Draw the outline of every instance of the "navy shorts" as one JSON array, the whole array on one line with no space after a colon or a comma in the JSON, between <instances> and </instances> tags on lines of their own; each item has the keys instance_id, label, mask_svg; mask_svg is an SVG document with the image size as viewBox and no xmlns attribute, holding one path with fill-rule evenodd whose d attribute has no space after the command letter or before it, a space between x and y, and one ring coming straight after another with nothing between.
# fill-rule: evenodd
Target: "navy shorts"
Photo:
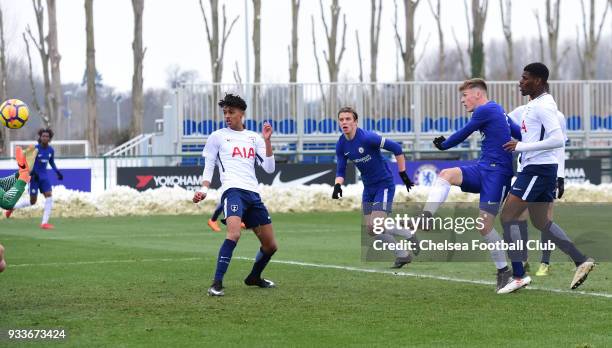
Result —
<instances>
[{"instance_id":1,"label":"navy shorts","mask_svg":"<svg viewBox=\"0 0 612 348\"><path fill-rule=\"evenodd\" d=\"M508 194L511 184L512 175L507 174L497 169L490 169L482 165L460 166L462 173L462 183L460 187L463 192L480 193L480 200L479 209L495 215L498 213L502 203Z\"/></svg>"},{"instance_id":2,"label":"navy shorts","mask_svg":"<svg viewBox=\"0 0 612 348\"><path fill-rule=\"evenodd\" d=\"M511 193L524 201L531 202L553 202L555 197L557 176L557 164L543 164L539 165L529 165L523 168L522 170L517 176L516 180L512 186Z\"/></svg>"},{"instance_id":3,"label":"navy shorts","mask_svg":"<svg viewBox=\"0 0 612 348\"><path fill-rule=\"evenodd\" d=\"M395 189L394 183L383 183L385 184L374 186L365 186L362 195L362 209L364 215L370 215L374 211L383 211L387 213L391 213Z\"/></svg>"},{"instance_id":4,"label":"navy shorts","mask_svg":"<svg viewBox=\"0 0 612 348\"><path fill-rule=\"evenodd\" d=\"M236 216L240 217L242 221L248 229L272 223L271 218L258 193L246 190L235 188L230 188L224 192L221 198L225 218Z\"/></svg>"},{"instance_id":5,"label":"navy shorts","mask_svg":"<svg viewBox=\"0 0 612 348\"><path fill-rule=\"evenodd\" d=\"M36 179L32 178L29 185L29 191L30 195L37 195L39 190L40 190L41 193L51 192L52 191L52 187L50 181L47 177L42 177L38 176Z\"/></svg>"}]
</instances>

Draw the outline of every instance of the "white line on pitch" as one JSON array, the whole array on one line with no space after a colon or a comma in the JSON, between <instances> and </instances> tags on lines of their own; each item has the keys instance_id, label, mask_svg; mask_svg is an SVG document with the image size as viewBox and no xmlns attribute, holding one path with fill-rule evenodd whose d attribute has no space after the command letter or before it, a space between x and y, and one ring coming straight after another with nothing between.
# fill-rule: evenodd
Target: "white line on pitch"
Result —
<instances>
[{"instance_id":1,"label":"white line on pitch","mask_svg":"<svg viewBox=\"0 0 612 348\"><path fill-rule=\"evenodd\" d=\"M421 274L409 272L392 271L373 269L368 269L355 267L335 265L310 263L306 262L279 260L271 260L270 262L274 263L316 268L334 269L357 272L394 275L397 276L413 277L431 279L461 283L477 284L482 285L495 285L495 283L490 281L465 279L450 277L425 274ZM612 294L606 293L570 290L532 286L531 285L526 288L528 290L536 290L568 294L574 294L601 297L608 298L612 298ZM244 257L233 257L236 259L253 261L253 258Z\"/></svg>"},{"instance_id":2,"label":"white line on pitch","mask_svg":"<svg viewBox=\"0 0 612 348\"><path fill-rule=\"evenodd\" d=\"M379 274L430 279L460 283L484 285L493 285L496 283L489 281L464 279L444 276L398 271L392 271L375 269L371 269L337 265L312 263L296 261L282 260L272 260L269 262L280 264L300 266L305 267L340 270L356 272ZM82 261L70 262L43 263L33 264L9 264L9 268L16 267L55 266L84 265L123 263L152 262L173 262L202 261L203 258L194 257L192 258L177 258L155 259L137 259L115 260ZM612 298L612 294L606 293L581 291L551 288L532 286L528 286L526 290L537 290L557 293L581 295L608 298ZM253 258L237 256L233 259L249 261L253 261Z\"/></svg>"}]
</instances>

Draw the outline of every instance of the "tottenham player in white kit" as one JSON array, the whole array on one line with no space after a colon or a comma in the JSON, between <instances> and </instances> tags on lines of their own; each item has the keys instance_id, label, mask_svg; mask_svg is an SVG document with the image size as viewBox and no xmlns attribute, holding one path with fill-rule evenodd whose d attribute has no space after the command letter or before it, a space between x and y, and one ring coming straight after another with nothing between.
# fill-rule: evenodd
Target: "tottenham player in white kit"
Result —
<instances>
[{"instance_id":1,"label":"tottenham player in white kit","mask_svg":"<svg viewBox=\"0 0 612 348\"><path fill-rule=\"evenodd\" d=\"M565 116L562 112L557 111L557 118L560 124L564 140L564 145L560 148L555 149L555 154L558 161L556 195L554 198L561 199L564 193L565 161L565 144L568 140ZM541 263L535 274L537 276L545 276L549 275L550 269L550 257L553 250L542 249ZM520 216L518 225L521 238L524 240L528 240L528 210L526 209ZM520 124L521 120L521 116L523 112L527 111L528 105L523 105L518 107L508 114L508 117L513 120L516 124ZM553 205L551 204L548 211L548 218L553 220ZM547 245L550 240L541 235L541 245ZM517 172L522 172L521 158L519 157L517 165ZM523 250L523 262L527 262L527 250ZM527 266L524 270L527 271Z\"/></svg>"},{"instance_id":2,"label":"tottenham player in white kit","mask_svg":"<svg viewBox=\"0 0 612 348\"><path fill-rule=\"evenodd\" d=\"M222 108L227 127L214 132L208 137L203 153L205 160L202 188L193 196L193 202L197 203L205 199L213 175L215 164L219 166L222 193L221 200L227 225L227 233L218 255L216 270L213 283L208 290L209 296L223 296L224 292L222 283L224 275L230 263L233 251L241 235L241 222L254 231L261 244L251 272L244 281L246 285L270 289L276 285L271 281L260 277L262 272L277 249L270 216L258 193L258 183L255 173L255 164L259 165L268 173L274 173L275 163L270 139L273 131L270 124L264 123L262 136L244 128L243 119L247 106L244 100L237 95L227 94L218 104Z\"/></svg>"},{"instance_id":3,"label":"tottenham player in white kit","mask_svg":"<svg viewBox=\"0 0 612 348\"><path fill-rule=\"evenodd\" d=\"M583 283L594 266L594 260L581 253L569 239L563 230L549 218L548 211L554 197L557 179L558 160L555 154L555 149L563 147L564 139L557 116L558 109L553 97L547 93L548 68L543 63L531 63L525 67L519 83L521 94L531 97L526 109L521 115L520 124L522 137L521 141L512 140L502 146L508 151L521 152L522 171L518 174L502 210L501 219L505 236L510 236L512 230L518 230L517 220L527 207L533 225L542 232L543 237L549 239L575 262L577 268L570 286L573 290ZM517 290L531 283L531 278L525 274L520 252L508 251L513 269L513 277L508 284L499 290L497 294L506 294Z\"/></svg>"}]
</instances>

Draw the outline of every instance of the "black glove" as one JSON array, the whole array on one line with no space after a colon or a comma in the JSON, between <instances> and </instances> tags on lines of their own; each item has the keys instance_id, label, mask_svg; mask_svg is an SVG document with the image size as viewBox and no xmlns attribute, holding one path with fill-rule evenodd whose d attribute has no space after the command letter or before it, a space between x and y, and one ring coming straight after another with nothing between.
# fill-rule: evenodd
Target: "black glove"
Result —
<instances>
[{"instance_id":1,"label":"black glove","mask_svg":"<svg viewBox=\"0 0 612 348\"><path fill-rule=\"evenodd\" d=\"M446 150L446 149L442 147L442 143L447 139L443 136L436 137L433 141L434 146L438 149L443 151Z\"/></svg>"},{"instance_id":2,"label":"black glove","mask_svg":"<svg viewBox=\"0 0 612 348\"><path fill-rule=\"evenodd\" d=\"M58 180L62 181L63 180L63 176L61 172L58 171L56 172Z\"/></svg>"},{"instance_id":3,"label":"black glove","mask_svg":"<svg viewBox=\"0 0 612 348\"><path fill-rule=\"evenodd\" d=\"M558 177L557 180L557 197L558 199L562 198L562 197L564 193L564 178L562 177Z\"/></svg>"},{"instance_id":4,"label":"black glove","mask_svg":"<svg viewBox=\"0 0 612 348\"><path fill-rule=\"evenodd\" d=\"M406 187L408 192L410 192L410 190L414 185L414 184L410 179L405 170L401 172L399 172L399 175Z\"/></svg>"},{"instance_id":5,"label":"black glove","mask_svg":"<svg viewBox=\"0 0 612 348\"><path fill-rule=\"evenodd\" d=\"M339 199L341 196L342 198L342 191L341 184L337 183L334 186L334 190L332 195L332 199Z\"/></svg>"}]
</instances>

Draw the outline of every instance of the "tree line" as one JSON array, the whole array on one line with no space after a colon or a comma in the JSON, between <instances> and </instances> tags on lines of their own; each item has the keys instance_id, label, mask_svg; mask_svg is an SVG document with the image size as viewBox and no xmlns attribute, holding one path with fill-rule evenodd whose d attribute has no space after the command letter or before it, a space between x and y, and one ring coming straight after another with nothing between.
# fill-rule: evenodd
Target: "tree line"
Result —
<instances>
[{"instance_id":1,"label":"tree line","mask_svg":"<svg viewBox=\"0 0 612 348\"><path fill-rule=\"evenodd\" d=\"M610 78L612 70L606 59L612 52L612 40L602 34L612 0L607 0L604 13L595 13L595 0L580 0L582 21L576 29L576 37L560 41L559 32L562 22L560 7L563 0L543 0L541 8L532 12L532 23L537 29L538 37L516 40L511 33L513 14L511 0L462 0L468 43L460 43L453 27L450 41L442 27L445 17L457 14L445 13L440 0L392 0L394 39L399 58L395 68L397 81L428 80L458 80L477 76L495 80L516 79L514 73L527 58L549 64L552 79L573 78L587 79ZM54 127L58 138L87 138L93 153L100 153L99 144L113 144L153 129L153 119L161 117L162 107L170 95L170 90L182 81L198 80L197 72L183 70L177 66L167 67L168 88L161 90L143 90L143 68L146 52L142 39L144 0L131 0L134 25L132 47L134 65L131 95L119 97L113 89L101 83L101 76L96 69L95 56L93 0L84 0L86 51L86 70L82 85L62 84L60 68L61 57L57 34L56 0L31 0L35 21L34 26L27 25L21 34L26 46L26 61L9 61L6 55L3 12L0 7L0 101L11 95L20 95L30 105L33 124ZM347 45L353 41L347 31L346 16L338 0L319 0L319 16L311 15L310 20L312 49L319 83L341 81L340 71ZM219 0L197 0L202 17L205 44L209 49L211 81L222 82L226 45L240 16L228 18L225 7ZM369 45L361 46L361 34L356 29L354 35L359 71L358 82L377 82L377 76L382 0L370 0ZM297 82L299 63L298 45L299 36L301 0L289 0L291 4L291 39L287 46L289 82ZM420 27L415 27L415 14L419 6L426 6L434 22L439 45L436 50L416 52L417 43L423 39ZM253 8L251 45L254 59L254 82L261 82L261 0L251 0ZM483 34L490 6L499 6L503 39L484 43ZM2 130L0 143L6 150L11 137L32 137L30 133L19 135ZM233 70L234 83L243 83L237 62ZM42 77L33 76L33 64L41 64ZM324 28L324 42L318 42L315 28ZM114 117L123 113L124 127L118 128ZM515 52L521 52L521 61L515 59ZM262 93L255 86L252 93Z\"/></svg>"}]
</instances>

